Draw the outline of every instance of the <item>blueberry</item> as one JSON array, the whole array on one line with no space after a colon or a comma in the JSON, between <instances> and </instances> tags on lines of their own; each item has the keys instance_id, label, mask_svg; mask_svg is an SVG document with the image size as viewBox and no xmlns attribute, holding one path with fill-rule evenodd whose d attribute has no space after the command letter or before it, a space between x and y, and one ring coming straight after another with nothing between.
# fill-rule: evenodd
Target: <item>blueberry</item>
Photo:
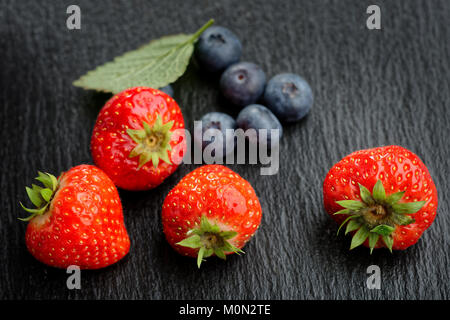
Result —
<instances>
[{"instance_id":1,"label":"blueberry","mask_svg":"<svg viewBox=\"0 0 450 320\"><path fill-rule=\"evenodd\" d=\"M303 78L295 74L285 73L274 76L267 84L263 97L264 102L281 121L288 122L294 122L303 118L311 109L313 102L313 94L310 86Z\"/></svg>"},{"instance_id":2,"label":"blueberry","mask_svg":"<svg viewBox=\"0 0 450 320\"><path fill-rule=\"evenodd\" d=\"M241 43L234 33L228 29L220 26L213 26L204 31L199 38L195 48L195 55L200 65L208 72L218 72L223 70L232 64L238 62L240 59L242 51L242 47Z\"/></svg>"},{"instance_id":3,"label":"blueberry","mask_svg":"<svg viewBox=\"0 0 450 320\"><path fill-rule=\"evenodd\" d=\"M195 127L194 139L196 143L204 149L206 146L214 141L214 137L209 141L203 141L203 134L209 129L217 129L221 131L223 139L222 142L223 146L223 150L216 150L216 153L212 153L212 155L218 157L222 157L228 153L234 150L234 135L229 135L227 140L226 133L226 129L236 129L236 121L230 116L224 113L218 112L211 112L204 115L200 120L202 122L202 126L201 131L199 126ZM227 149L226 146L233 146Z\"/></svg>"},{"instance_id":4,"label":"blueberry","mask_svg":"<svg viewBox=\"0 0 450 320\"><path fill-rule=\"evenodd\" d=\"M173 87L170 84L166 86L159 89L159 90L164 92L170 96L173 97L174 93Z\"/></svg>"},{"instance_id":5,"label":"blueberry","mask_svg":"<svg viewBox=\"0 0 450 320\"><path fill-rule=\"evenodd\" d=\"M238 106L245 106L254 103L259 99L263 92L266 81L266 77L264 71L256 64L248 62L240 62L230 66L222 75L220 81L220 88L222 93L229 101Z\"/></svg>"},{"instance_id":6,"label":"blueberry","mask_svg":"<svg viewBox=\"0 0 450 320\"><path fill-rule=\"evenodd\" d=\"M283 131L282 126L280 122L277 118L269 109L262 105L257 104L253 104L248 106L241 110L238 116L236 121L238 127L244 130L251 129L267 129L267 141L260 141L263 143L271 147L271 140L272 136L270 130L273 129L279 129L279 138L281 138ZM259 133L256 139L249 138L250 142L255 143L259 142Z\"/></svg>"}]
</instances>

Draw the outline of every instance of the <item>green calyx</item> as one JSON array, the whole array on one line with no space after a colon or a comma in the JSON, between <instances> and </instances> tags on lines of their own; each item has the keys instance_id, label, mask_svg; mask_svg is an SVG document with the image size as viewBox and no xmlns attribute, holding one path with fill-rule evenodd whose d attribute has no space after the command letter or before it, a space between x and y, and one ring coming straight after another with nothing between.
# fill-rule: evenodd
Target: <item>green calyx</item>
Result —
<instances>
[{"instance_id":1,"label":"green calyx","mask_svg":"<svg viewBox=\"0 0 450 320\"><path fill-rule=\"evenodd\" d=\"M244 252L227 241L233 238L238 234L234 231L221 231L219 226L216 224L212 225L205 216L202 216L199 228L191 229L187 234L189 237L177 243L178 245L195 249L199 249L197 259L198 269L204 259L214 254L218 257L225 260L226 258L226 252L234 252L238 254Z\"/></svg>"},{"instance_id":2,"label":"green calyx","mask_svg":"<svg viewBox=\"0 0 450 320\"><path fill-rule=\"evenodd\" d=\"M47 173L38 172L38 177L35 178L43 184L43 188L32 183L32 188L26 187L26 191L30 200L36 207L32 209L26 208L20 201L20 204L25 211L26 211L32 214L26 218L19 218L19 220L24 221L28 221L35 217L35 216L42 215L46 212L57 189L59 183L57 178L51 174Z\"/></svg>"},{"instance_id":3,"label":"green calyx","mask_svg":"<svg viewBox=\"0 0 450 320\"><path fill-rule=\"evenodd\" d=\"M131 158L139 156L139 169L144 165L151 160L154 167L158 166L160 159L171 165L171 163L167 152L171 150L170 139L172 134L171 129L175 121L171 121L163 124L159 114L155 122L152 127L147 123L143 121L143 129L137 130L127 129L128 134L137 144L135 148L130 152L129 157Z\"/></svg>"},{"instance_id":4,"label":"green calyx","mask_svg":"<svg viewBox=\"0 0 450 320\"><path fill-rule=\"evenodd\" d=\"M340 226L338 232L347 223L345 234L355 231L351 243L350 250L362 244L368 239L371 254L380 237L387 248L392 252L393 240L392 234L398 225L408 225L415 222L409 215L417 212L425 205L426 201L406 202L399 203L405 192L398 192L387 196L382 182L378 180L373 189L372 193L365 187L359 184L361 201L353 200L347 200L337 201L335 202L345 208L333 214L344 214L348 216Z\"/></svg>"}]
</instances>

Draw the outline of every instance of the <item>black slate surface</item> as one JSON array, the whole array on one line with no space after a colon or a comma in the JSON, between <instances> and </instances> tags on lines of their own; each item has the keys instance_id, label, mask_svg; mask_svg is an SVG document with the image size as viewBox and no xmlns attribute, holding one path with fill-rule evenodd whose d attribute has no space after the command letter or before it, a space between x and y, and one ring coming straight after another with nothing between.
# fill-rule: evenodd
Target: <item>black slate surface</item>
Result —
<instances>
[{"instance_id":1,"label":"black slate surface","mask_svg":"<svg viewBox=\"0 0 450 320\"><path fill-rule=\"evenodd\" d=\"M450 222L449 209L450 64L450 1L375 1L382 9L382 30L369 31L366 27L368 1L57 1L10 1L0 0L0 138L1 233L0 298L5 299L136 299L448 299L450 287L449 263ZM315 95L315 104L309 116L298 124L286 126L281 148L280 173L274 176L260 176L258 165L236 165L231 167L252 183L263 206L263 222L256 236L245 248L246 255L231 257L225 262L212 258L198 270L193 260L177 255L165 241L161 226L160 210L165 194L186 174L197 166L184 165L159 188L146 192L120 192L127 226L132 242L130 254L120 263L103 270L82 273L82 290L67 290L65 271L49 268L33 259L26 249L24 239L26 225L16 219L23 214L17 201L26 199L24 186L29 185L38 169L56 173L82 163L92 163L89 147L90 136L98 111L110 96L73 87L71 82L87 71L119 54L166 34L194 31L210 18L235 31L244 44L243 60L259 63L270 77L280 72L297 72L309 80ZM402 252L376 251L371 257L365 247L348 252L349 238L335 236L337 227L324 211L322 203L322 182L329 168L353 150L398 143L417 153L427 165L439 191L439 207L435 222L416 245ZM192 64L187 72L175 85L175 94L189 127L207 111L220 110L234 115L238 112L220 98L217 83ZM66 7L78 3L82 12L82 30L69 31L66 27ZM366 289L367 267L373 264L380 266L382 275L381 290Z\"/></svg>"}]
</instances>

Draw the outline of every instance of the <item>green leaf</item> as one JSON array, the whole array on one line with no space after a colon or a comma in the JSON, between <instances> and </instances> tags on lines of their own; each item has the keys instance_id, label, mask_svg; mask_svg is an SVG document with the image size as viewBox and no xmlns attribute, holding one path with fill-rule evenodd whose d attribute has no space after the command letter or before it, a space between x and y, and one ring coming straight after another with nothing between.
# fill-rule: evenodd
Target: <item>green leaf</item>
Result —
<instances>
[{"instance_id":1,"label":"green leaf","mask_svg":"<svg viewBox=\"0 0 450 320\"><path fill-rule=\"evenodd\" d=\"M234 238L238 233L234 231L224 231L219 234L224 240L228 240Z\"/></svg>"},{"instance_id":2,"label":"green leaf","mask_svg":"<svg viewBox=\"0 0 450 320\"><path fill-rule=\"evenodd\" d=\"M28 187L26 187L26 191L30 200L36 207L40 207L44 202L40 194L41 193L37 191Z\"/></svg>"},{"instance_id":3,"label":"green leaf","mask_svg":"<svg viewBox=\"0 0 450 320\"><path fill-rule=\"evenodd\" d=\"M210 230L212 226L209 222L205 215L202 215L200 223L200 228L205 232L210 232Z\"/></svg>"},{"instance_id":4,"label":"green leaf","mask_svg":"<svg viewBox=\"0 0 450 320\"><path fill-rule=\"evenodd\" d=\"M392 209L396 212L394 213L403 214L412 214L417 212L425 205L426 201L418 201L418 202L398 203L392 205Z\"/></svg>"},{"instance_id":5,"label":"green leaf","mask_svg":"<svg viewBox=\"0 0 450 320\"><path fill-rule=\"evenodd\" d=\"M369 233L369 240L370 254L372 254L372 252L379 239L379 234L375 233Z\"/></svg>"},{"instance_id":6,"label":"green leaf","mask_svg":"<svg viewBox=\"0 0 450 320\"><path fill-rule=\"evenodd\" d=\"M386 196L384 187L381 181L382 180L378 180L375 185L373 189L373 197L375 201L379 203L383 203L386 199Z\"/></svg>"},{"instance_id":7,"label":"green leaf","mask_svg":"<svg viewBox=\"0 0 450 320\"><path fill-rule=\"evenodd\" d=\"M383 241L388 249L389 249L392 254L393 239L391 235L388 236L382 236Z\"/></svg>"},{"instance_id":8,"label":"green leaf","mask_svg":"<svg viewBox=\"0 0 450 320\"><path fill-rule=\"evenodd\" d=\"M152 155L154 154L145 152L139 155L139 160L138 171L144 165L152 159ZM131 153L136 152L135 148ZM131 154L130 152L130 156L131 158Z\"/></svg>"},{"instance_id":9,"label":"green leaf","mask_svg":"<svg viewBox=\"0 0 450 320\"><path fill-rule=\"evenodd\" d=\"M226 241L222 249L226 252L231 252L231 251L236 253L237 254L244 253L244 251L232 245L227 241Z\"/></svg>"},{"instance_id":10,"label":"green leaf","mask_svg":"<svg viewBox=\"0 0 450 320\"><path fill-rule=\"evenodd\" d=\"M145 132L147 135L151 135L152 131L152 129L148 123L144 121L143 122L143 127L145 131ZM161 119L158 113L157 118L157 119L154 125L155 127L158 126L158 123Z\"/></svg>"},{"instance_id":11,"label":"green leaf","mask_svg":"<svg viewBox=\"0 0 450 320\"><path fill-rule=\"evenodd\" d=\"M199 250L197 260L197 265L199 269L201 264L202 263L204 254L206 249L204 248L206 247L201 247Z\"/></svg>"},{"instance_id":12,"label":"green leaf","mask_svg":"<svg viewBox=\"0 0 450 320\"><path fill-rule=\"evenodd\" d=\"M226 256L222 248L216 248L214 251L215 255L220 258L224 260L226 260Z\"/></svg>"},{"instance_id":13,"label":"green leaf","mask_svg":"<svg viewBox=\"0 0 450 320\"><path fill-rule=\"evenodd\" d=\"M200 227L204 233L220 233L220 229L218 225L211 225L209 221L205 215L203 215L201 219Z\"/></svg>"},{"instance_id":14,"label":"green leaf","mask_svg":"<svg viewBox=\"0 0 450 320\"><path fill-rule=\"evenodd\" d=\"M159 154L157 153L151 153L150 156L152 163L155 169L156 167L157 169L159 162ZM146 161L147 162L146 160L144 163L144 165ZM142 166L141 164L140 167ZM141 156L142 158L142 155Z\"/></svg>"},{"instance_id":15,"label":"green leaf","mask_svg":"<svg viewBox=\"0 0 450 320\"><path fill-rule=\"evenodd\" d=\"M348 217L341 223L341 224L338 229L337 234L338 235L341 229L347 222L348 221L351 219L354 219L352 218L357 217L352 215Z\"/></svg>"},{"instance_id":16,"label":"green leaf","mask_svg":"<svg viewBox=\"0 0 450 320\"><path fill-rule=\"evenodd\" d=\"M339 201L336 201L336 203L347 209L357 211L361 209L366 207L366 206L363 202L354 200L343 200Z\"/></svg>"},{"instance_id":17,"label":"green leaf","mask_svg":"<svg viewBox=\"0 0 450 320\"><path fill-rule=\"evenodd\" d=\"M43 199L47 202L49 202L53 193L53 191L52 190L48 188L45 188L41 190L40 193Z\"/></svg>"},{"instance_id":18,"label":"green leaf","mask_svg":"<svg viewBox=\"0 0 450 320\"><path fill-rule=\"evenodd\" d=\"M198 248L203 247L203 244L199 235L195 234L175 244L182 246L192 248Z\"/></svg>"},{"instance_id":19,"label":"green leaf","mask_svg":"<svg viewBox=\"0 0 450 320\"><path fill-rule=\"evenodd\" d=\"M389 196L386 201L387 204L389 205L393 205L399 201L403 196L405 192L403 191L395 193L394 193Z\"/></svg>"},{"instance_id":20,"label":"green leaf","mask_svg":"<svg viewBox=\"0 0 450 320\"><path fill-rule=\"evenodd\" d=\"M34 184L32 184L32 189L37 192L40 193L40 190L43 188Z\"/></svg>"},{"instance_id":21,"label":"green leaf","mask_svg":"<svg viewBox=\"0 0 450 320\"><path fill-rule=\"evenodd\" d=\"M53 190L53 181L49 174L44 173L40 172L38 172L38 177L36 177L36 180L40 181L44 186Z\"/></svg>"},{"instance_id":22,"label":"green leaf","mask_svg":"<svg viewBox=\"0 0 450 320\"><path fill-rule=\"evenodd\" d=\"M81 77L72 84L87 89L117 93L122 91L130 87L141 86L145 86L155 88L163 87L176 81L185 71L192 55L194 48L194 44L203 31L213 24L214 20L211 20L207 23L195 33L187 35L183 34L167 36L153 41L146 45L136 50L128 52L121 56L117 57L112 61L100 66Z\"/></svg>"},{"instance_id":23,"label":"green leaf","mask_svg":"<svg viewBox=\"0 0 450 320\"><path fill-rule=\"evenodd\" d=\"M214 249L212 248L206 248L205 246L205 251L203 257L205 258L209 257L214 253Z\"/></svg>"},{"instance_id":24,"label":"green leaf","mask_svg":"<svg viewBox=\"0 0 450 320\"><path fill-rule=\"evenodd\" d=\"M396 229L392 227L387 225L379 225L369 231L372 233L375 233L384 236L390 235L390 234Z\"/></svg>"},{"instance_id":25,"label":"green leaf","mask_svg":"<svg viewBox=\"0 0 450 320\"><path fill-rule=\"evenodd\" d=\"M25 218L18 218L18 220L25 222L27 222L34 218L34 217L38 215L39 214L35 213Z\"/></svg>"},{"instance_id":26,"label":"green leaf","mask_svg":"<svg viewBox=\"0 0 450 320\"><path fill-rule=\"evenodd\" d=\"M146 132L143 130L139 130L127 129L126 131L129 136L137 143L139 143L144 139L146 138ZM131 157L131 154L130 155Z\"/></svg>"},{"instance_id":27,"label":"green leaf","mask_svg":"<svg viewBox=\"0 0 450 320\"><path fill-rule=\"evenodd\" d=\"M46 173L50 178L52 183L52 187L51 190L54 191L56 190L58 183L58 181L56 177L51 174L47 173Z\"/></svg>"},{"instance_id":28,"label":"green leaf","mask_svg":"<svg viewBox=\"0 0 450 320\"><path fill-rule=\"evenodd\" d=\"M341 229L348 221L349 220L353 217L351 216L348 217L342 222L337 231L336 236L338 236Z\"/></svg>"},{"instance_id":29,"label":"green leaf","mask_svg":"<svg viewBox=\"0 0 450 320\"><path fill-rule=\"evenodd\" d=\"M360 245L364 243L365 239L366 240L370 233L366 226L363 226L355 233L352 239L350 249L351 250Z\"/></svg>"},{"instance_id":30,"label":"green leaf","mask_svg":"<svg viewBox=\"0 0 450 320\"><path fill-rule=\"evenodd\" d=\"M415 220L409 216L405 214L403 214L393 213L391 217L392 220L395 224L400 225L408 225L415 222Z\"/></svg>"},{"instance_id":31,"label":"green leaf","mask_svg":"<svg viewBox=\"0 0 450 320\"><path fill-rule=\"evenodd\" d=\"M360 193L360 194L362 201L368 205L373 205L375 202L370 192L367 188L360 184L359 183Z\"/></svg>"},{"instance_id":32,"label":"green leaf","mask_svg":"<svg viewBox=\"0 0 450 320\"><path fill-rule=\"evenodd\" d=\"M351 210L347 209L343 209L343 210L338 211L333 214L334 215L346 214L347 215L351 213Z\"/></svg>"},{"instance_id":33,"label":"green leaf","mask_svg":"<svg viewBox=\"0 0 450 320\"><path fill-rule=\"evenodd\" d=\"M361 227L361 222L357 220L352 219L347 225L345 232L345 234L349 234L348 233L357 229L360 227Z\"/></svg>"},{"instance_id":34,"label":"green leaf","mask_svg":"<svg viewBox=\"0 0 450 320\"><path fill-rule=\"evenodd\" d=\"M33 209L26 208L21 202L19 202L22 208L26 211L30 213L31 213L31 215L25 218L18 218L19 220L24 221L29 221L36 216L39 215L43 214L47 208L48 204L41 208Z\"/></svg>"},{"instance_id":35,"label":"green leaf","mask_svg":"<svg viewBox=\"0 0 450 320\"><path fill-rule=\"evenodd\" d=\"M26 211L33 214L38 214L42 213L47 206L43 207L44 208L39 208L33 209L27 208L20 202L19 202L22 208Z\"/></svg>"},{"instance_id":36,"label":"green leaf","mask_svg":"<svg viewBox=\"0 0 450 320\"><path fill-rule=\"evenodd\" d=\"M159 155L160 159L169 164L172 164L169 158L167 150L164 150L159 153ZM170 150L170 145L168 145L169 147Z\"/></svg>"}]
</instances>

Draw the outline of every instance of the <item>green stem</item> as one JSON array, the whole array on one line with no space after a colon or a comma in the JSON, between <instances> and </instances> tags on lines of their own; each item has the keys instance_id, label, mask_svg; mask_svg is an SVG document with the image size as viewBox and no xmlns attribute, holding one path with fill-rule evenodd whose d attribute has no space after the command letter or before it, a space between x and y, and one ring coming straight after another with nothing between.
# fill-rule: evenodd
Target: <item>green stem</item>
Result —
<instances>
[{"instance_id":1,"label":"green stem","mask_svg":"<svg viewBox=\"0 0 450 320\"><path fill-rule=\"evenodd\" d=\"M214 19L210 19L206 24L201 27L198 31L194 33L191 39L191 41L196 41L201 34L214 23Z\"/></svg>"}]
</instances>

